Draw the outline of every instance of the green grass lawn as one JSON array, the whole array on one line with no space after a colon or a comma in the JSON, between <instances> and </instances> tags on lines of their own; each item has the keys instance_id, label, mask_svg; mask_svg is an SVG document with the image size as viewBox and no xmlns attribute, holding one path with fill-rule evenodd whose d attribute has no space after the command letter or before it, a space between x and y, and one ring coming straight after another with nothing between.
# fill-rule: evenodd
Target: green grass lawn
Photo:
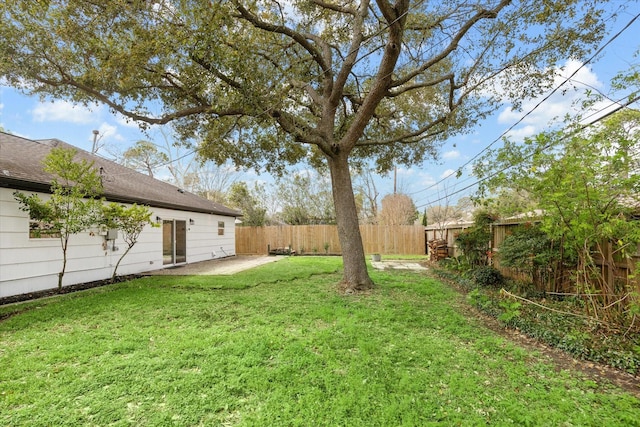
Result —
<instances>
[{"instance_id":1,"label":"green grass lawn","mask_svg":"<svg viewBox=\"0 0 640 427\"><path fill-rule=\"evenodd\" d=\"M379 287L369 295L341 296L334 290L341 277L340 257L292 257L229 277L213 276L181 277L157 276L39 301L0 307L0 316L16 313L0 323L0 426L134 425L139 426L390 426L466 425L640 426L640 400L613 387L599 385L572 372L558 371L535 354L513 345L465 314L464 299L446 286L417 272L370 272Z\"/></svg>"}]
</instances>

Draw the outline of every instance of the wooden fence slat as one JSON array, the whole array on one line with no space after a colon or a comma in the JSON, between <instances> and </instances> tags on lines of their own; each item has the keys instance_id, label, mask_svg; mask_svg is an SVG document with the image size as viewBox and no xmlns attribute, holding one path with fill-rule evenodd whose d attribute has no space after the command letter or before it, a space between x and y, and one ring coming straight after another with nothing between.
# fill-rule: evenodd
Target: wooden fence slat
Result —
<instances>
[{"instance_id":1,"label":"wooden fence slat","mask_svg":"<svg viewBox=\"0 0 640 427\"><path fill-rule=\"evenodd\" d=\"M505 276L518 280L524 280L528 279L528 275L511 268L504 267L500 265L500 248L503 241L519 227L528 223L535 222L535 220L527 219L521 221L497 222L492 224L492 250L495 254L492 260L492 265L498 269ZM613 289L616 282L627 282L631 280L630 275L640 258L640 244L635 255L632 255L631 260L617 260L610 257L604 260L599 257L595 259L597 265L601 266L602 270L602 276L605 282ZM457 257L461 254L455 241L458 234L473 224L467 224L464 226L457 224L449 224L442 227L433 225L426 228L427 240L445 239L447 243L449 256ZM639 292L640 290L640 281L633 279ZM608 248L609 243L604 241L600 246ZM568 285L563 283L559 283L555 286L563 286ZM569 275L565 279L570 280Z\"/></svg>"},{"instance_id":2,"label":"wooden fence slat","mask_svg":"<svg viewBox=\"0 0 640 427\"><path fill-rule=\"evenodd\" d=\"M247 255L268 254L268 248L274 249L290 247L299 254L304 253L310 254L315 253L342 254L336 225L304 225L296 226L236 227L236 253L240 255ZM411 254L424 255L426 246L424 227L420 225L394 226L360 225L364 248L366 254Z\"/></svg>"}]
</instances>

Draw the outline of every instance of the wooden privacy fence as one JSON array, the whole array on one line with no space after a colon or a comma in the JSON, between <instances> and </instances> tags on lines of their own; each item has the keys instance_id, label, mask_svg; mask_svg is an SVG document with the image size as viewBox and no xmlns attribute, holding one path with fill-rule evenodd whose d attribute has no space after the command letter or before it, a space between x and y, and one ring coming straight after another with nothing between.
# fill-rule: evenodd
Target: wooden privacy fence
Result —
<instances>
[{"instance_id":1,"label":"wooden privacy fence","mask_svg":"<svg viewBox=\"0 0 640 427\"><path fill-rule=\"evenodd\" d=\"M284 226L249 227L238 226L235 230L236 240L236 254L241 255L261 255L268 254L269 249L290 248L298 254L330 254L337 255L342 254L336 225L315 225L293 226L286 225ZM420 225L390 226L373 225L361 225L360 229L366 254L426 254L426 247L424 227Z\"/></svg>"},{"instance_id":2,"label":"wooden privacy fence","mask_svg":"<svg viewBox=\"0 0 640 427\"><path fill-rule=\"evenodd\" d=\"M640 246L630 260L619 260L612 256L612 246L610 242L603 242L600 246L603 250L604 254L595 256L595 263L601 271L602 279L613 289L616 283L626 283L631 281L636 264L640 261ZM536 220L526 220L520 219L496 222L491 225L491 241L487 242L495 256L491 259L491 264L507 277L518 280L529 280L529 275L511 268L500 266L500 248L504 240L518 228L526 223L537 222ZM461 252L457 245L456 239L459 234L474 224L470 223L454 223L428 226L425 230L427 243L437 241L446 242L447 248L446 252L450 258L460 256ZM560 291L572 289L575 279L570 275L574 270L568 269L559 273L559 277L554 278L554 291ZM640 281L634 279L635 285L640 293Z\"/></svg>"},{"instance_id":3,"label":"wooden privacy fence","mask_svg":"<svg viewBox=\"0 0 640 427\"><path fill-rule=\"evenodd\" d=\"M426 238L427 242L437 240L442 240L446 241L449 257L457 257L462 255L456 240L459 234L465 230L473 226L473 222L459 222L440 225L431 225L425 228ZM529 221L516 220L498 222L491 224L491 241L486 243L491 247L493 251L499 251L499 248L506 237L512 233L518 227Z\"/></svg>"}]
</instances>

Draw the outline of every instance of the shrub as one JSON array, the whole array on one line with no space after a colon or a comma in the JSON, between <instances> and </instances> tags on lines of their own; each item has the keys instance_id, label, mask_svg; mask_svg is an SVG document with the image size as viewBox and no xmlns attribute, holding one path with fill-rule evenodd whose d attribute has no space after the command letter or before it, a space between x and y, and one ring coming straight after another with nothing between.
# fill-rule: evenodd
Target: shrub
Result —
<instances>
[{"instance_id":1,"label":"shrub","mask_svg":"<svg viewBox=\"0 0 640 427\"><path fill-rule=\"evenodd\" d=\"M526 224L515 229L512 235L507 236L500 246L499 256L501 265L505 267L509 267L528 275L536 290L544 291L548 287L553 288L553 284L548 284L555 276L554 272L562 264L562 252L558 243L554 242L537 224Z\"/></svg>"},{"instance_id":2,"label":"shrub","mask_svg":"<svg viewBox=\"0 0 640 427\"><path fill-rule=\"evenodd\" d=\"M473 267L487 265L488 261L488 255L491 250L491 231L490 224L494 222L495 218L487 212L483 211L478 211L474 216L474 225L458 234L456 238L456 242L467 264Z\"/></svg>"},{"instance_id":3,"label":"shrub","mask_svg":"<svg viewBox=\"0 0 640 427\"><path fill-rule=\"evenodd\" d=\"M450 258L445 258L439 261L438 260L439 265L446 269L451 271L464 272L469 270L470 266L463 257L457 257L453 258L449 257Z\"/></svg>"},{"instance_id":4,"label":"shrub","mask_svg":"<svg viewBox=\"0 0 640 427\"><path fill-rule=\"evenodd\" d=\"M504 282L504 278L502 274L498 270L493 267L489 266L482 266L473 270L472 275L474 281L477 286L484 287L500 287Z\"/></svg>"}]
</instances>

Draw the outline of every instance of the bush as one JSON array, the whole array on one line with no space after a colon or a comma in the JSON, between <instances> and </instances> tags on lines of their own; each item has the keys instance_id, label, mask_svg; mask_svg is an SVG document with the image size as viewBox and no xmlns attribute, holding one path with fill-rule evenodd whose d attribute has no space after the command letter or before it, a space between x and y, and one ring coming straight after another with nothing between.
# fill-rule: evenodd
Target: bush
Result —
<instances>
[{"instance_id":1,"label":"bush","mask_svg":"<svg viewBox=\"0 0 640 427\"><path fill-rule=\"evenodd\" d=\"M472 275L474 281L477 286L482 287L500 287L504 282L504 278L502 274L498 270L493 267L489 266L482 266L473 270Z\"/></svg>"},{"instance_id":2,"label":"bush","mask_svg":"<svg viewBox=\"0 0 640 427\"><path fill-rule=\"evenodd\" d=\"M555 270L559 268L563 261L569 262L569 259L563 260L560 245L555 242L541 229L539 224L526 224L515 229L512 234L506 237L500 246L499 251L500 266L509 267L528 275L536 291L544 291L548 289L554 289L553 279Z\"/></svg>"},{"instance_id":3,"label":"bush","mask_svg":"<svg viewBox=\"0 0 640 427\"><path fill-rule=\"evenodd\" d=\"M468 291L467 298L470 304L484 313L498 319L508 327L515 328L521 332L546 344L566 351L574 356L595 362L600 362L635 375L640 374L640 334L628 334L629 331L599 327L594 327L594 323L585 318L577 318L569 313L580 313L580 306L585 303L580 299L568 298L538 299L539 303L543 303L556 311L545 310L535 305L526 305L516 301L505 300L495 288L480 288L480 283L475 280L476 275L494 275L490 266L470 271L469 277L441 269L433 269L439 278L453 283Z\"/></svg>"},{"instance_id":4,"label":"bush","mask_svg":"<svg viewBox=\"0 0 640 427\"><path fill-rule=\"evenodd\" d=\"M470 267L464 258L460 257L453 258L449 257L438 261L439 265L446 269L450 271L463 272L467 271Z\"/></svg>"},{"instance_id":5,"label":"bush","mask_svg":"<svg viewBox=\"0 0 640 427\"><path fill-rule=\"evenodd\" d=\"M474 215L474 225L471 227L460 232L457 236L455 240L465 259L466 263L473 267L487 265L488 261L488 254L491 250L490 243L492 235L490 225L496 220L492 215L484 211L477 211Z\"/></svg>"}]
</instances>

